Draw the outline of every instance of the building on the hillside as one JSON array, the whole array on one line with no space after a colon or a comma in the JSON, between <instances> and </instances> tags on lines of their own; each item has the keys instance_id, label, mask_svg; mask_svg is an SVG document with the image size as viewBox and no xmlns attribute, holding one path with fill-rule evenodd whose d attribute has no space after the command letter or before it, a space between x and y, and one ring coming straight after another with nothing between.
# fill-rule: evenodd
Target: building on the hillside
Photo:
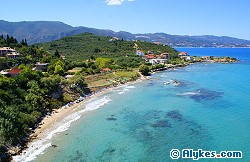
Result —
<instances>
[{"instance_id":1,"label":"building on the hillside","mask_svg":"<svg viewBox=\"0 0 250 162\"><path fill-rule=\"evenodd\" d=\"M151 54L145 55L145 60L153 65L158 64L166 64L168 60L170 57L171 56L167 53L163 53L159 55Z\"/></svg>"},{"instance_id":2,"label":"building on the hillside","mask_svg":"<svg viewBox=\"0 0 250 162\"><path fill-rule=\"evenodd\" d=\"M13 77L19 75L21 71L21 69L17 68L13 68L9 70L8 73L11 77Z\"/></svg>"},{"instance_id":3,"label":"building on the hillside","mask_svg":"<svg viewBox=\"0 0 250 162\"><path fill-rule=\"evenodd\" d=\"M62 60L66 60L66 56L62 55L60 55L60 56Z\"/></svg>"},{"instance_id":4,"label":"building on the hillside","mask_svg":"<svg viewBox=\"0 0 250 162\"><path fill-rule=\"evenodd\" d=\"M8 58L14 59L20 57L20 53L16 52L9 52L7 55Z\"/></svg>"},{"instance_id":5,"label":"building on the hillside","mask_svg":"<svg viewBox=\"0 0 250 162\"><path fill-rule=\"evenodd\" d=\"M155 59L149 59L149 61L147 61L153 65L158 64L166 64L168 60L169 59L165 59L157 58Z\"/></svg>"},{"instance_id":6,"label":"building on the hillside","mask_svg":"<svg viewBox=\"0 0 250 162\"><path fill-rule=\"evenodd\" d=\"M181 58L187 61L193 61L195 59L191 56L181 56Z\"/></svg>"},{"instance_id":7,"label":"building on the hillside","mask_svg":"<svg viewBox=\"0 0 250 162\"><path fill-rule=\"evenodd\" d=\"M0 74L7 76L9 75L9 72L8 72L4 70L2 70L1 72L0 70Z\"/></svg>"},{"instance_id":8,"label":"building on the hillside","mask_svg":"<svg viewBox=\"0 0 250 162\"><path fill-rule=\"evenodd\" d=\"M153 52L149 50L148 52L147 50L147 54L155 54Z\"/></svg>"},{"instance_id":9,"label":"building on the hillside","mask_svg":"<svg viewBox=\"0 0 250 162\"><path fill-rule=\"evenodd\" d=\"M158 58L154 59L149 59L151 60L147 61L153 65L158 64L166 64L168 60L169 59L163 59Z\"/></svg>"},{"instance_id":10,"label":"building on the hillside","mask_svg":"<svg viewBox=\"0 0 250 162\"><path fill-rule=\"evenodd\" d=\"M143 57L144 56L144 52L140 50L137 50L136 53L136 55Z\"/></svg>"},{"instance_id":11,"label":"building on the hillside","mask_svg":"<svg viewBox=\"0 0 250 162\"><path fill-rule=\"evenodd\" d=\"M16 52L16 50L9 47L3 47L1 48L0 49L0 57L3 56L5 56L9 53Z\"/></svg>"},{"instance_id":12,"label":"building on the hillside","mask_svg":"<svg viewBox=\"0 0 250 162\"><path fill-rule=\"evenodd\" d=\"M109 42L115 41L120 39L116 37L114 37L110 39Z\"/></svg>"},{"instance_id":13,"label":"building on the hillside","mask_svg":"<svg viewBox=\"0 0 250 162\"><path fill-rule=\"evenodd\" d=\"M107 73L111 72L111 69L107 68L103 68L99 71L102 73Z\"/></svg>"},{"instance_id":14,"label":"building on the hillside","mask_svg":"<svg viewBox=\"0 0 250 162\"><path fill-rule=\"evenodd\" d=\"M149 54L147 55L146 56L146 60L153 59L155 58L155 55L153 54Z\"/></svg>"},{"instance_id":15,"label":"building on the hillside","mask_svg":"<svg viewBox=\"0 0 250 162\"><path fill-rule=\"evenodd\" d=\"M181 52L177 55L180 57L184 56L188 56L188 53L186 52Z\"/></svg>"},{"instance_id":16,"label":"building on the hillside","mask_svg":"<svg viewBox=\"0 0 250 162\"><path fill-rule=\"evenodd\" d=\"M34 65L36 66L35 69L36 70L46 71L48 67L48 63L42 63L38 62Z\"/></svg>"},{"instance_id":17,"label":"building on the hillside","mask_svg":"<svg viewBox=\"0 0 250 162\"><path fill-rule=\"evenodd\" d=\"M202 56L202 60L203 59L207 61L211 60L211 56Z\"/></svg>"},{"instance_id":18,"label":"building on the hillside","mask_svg":"<svg viewBox=\"0 0 250 162\"><path fill-rule=\"evenodd\" d=\"M170 58L170 54L168 53L163 53L159 56L161 56L161 58L165 59L169 59Z\"/></svg>"}]
</instances>

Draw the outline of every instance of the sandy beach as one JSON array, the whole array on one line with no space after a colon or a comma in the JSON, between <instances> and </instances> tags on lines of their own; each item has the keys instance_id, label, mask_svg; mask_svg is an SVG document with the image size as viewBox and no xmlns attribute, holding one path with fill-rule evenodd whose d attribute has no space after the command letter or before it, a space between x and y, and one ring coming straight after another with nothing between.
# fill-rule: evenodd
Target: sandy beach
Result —
<instances>
[{"instance_id":1,"label":"sandy beach","mask_svg":"<svg viewBox=\"0 0 250 162\"><path fill-rule=\"evenodd\" d=\"M47 134L44 134L44 133L49 131L54 123L59 121L63 119L68 115L72 114L73 113L77 110L77 108L85 104L86 104L87 101L101 95L118 88L119 87L109 87L111 88L106 88L106 89L87 97L82 101L78 103L74 102L74 105L65 108L65 107L53 110L51 114L46 116L40 123L38 127L35 129L33 134L31 134L31 138L34 139L38 138L42 138Z\"/></svg>"},{"instance_id":2,"label":"sandy beach","mask_svg":"<svg viewBox=\"0 0 250 162\"><path fill-rule=\"evenodd\" d=\"M84 106L85 103L86 105L88 101L104 94L111 91L119 88L123 86L126 86L140 82L140 81L148 79L147 77L142 77L135 81L129 82L128 82L124 84L120 84L117 86L109 87L98 91L88 96L82 101L78 103L74 102L73 106L64 107L57 109L53 110L50 115L46 115L43 120L39 123L39 125L33 132L30 136L29 143L28 141L26 149L22 150L21 154L13 158L14 161L23 161L23 157L33 154L32 152L40 152L38 153L33 153L36 154L31 156L35 157L48 147L52 146L51 145L51 144L41 151L39 150L40 148L38 147L36 148L37 143L42 144L44 143L44 140L48 139L48 134L54 131L55 127L53 126L57 125L56 126L67 117L77 112L79 107ZM31 149L32 151L28 150ZM61 132L56 132L59 133Z\"/></svg>"},{"instance_id":3,"label":"sandy beach","mask_svg":"<svg viewBox=\"0 0 250 162\"><path fill-rule=\"evenodd\" d=\"M45 135L44 133L48 131L52 126L54 123L59 121L63 119L68 115L72 114L73 113L77 110L77 108L85 104L89 100L104 94L108 92L119 88L122 86L126 86L128 85L137 83L143 80L147 80L148 78L149 77L141 76L140 78L135 81L128 82L124 84L120 84L117 86L108 87L99 91L94 93L91 95L87 97L82 101L78 103L74 102L74 105L71 106L66 108L64 107L57 109L53 110L51 114L46 116L40 123L38 127L33 131L35 132L31 134L31 142L35 139L39 138L43 138Z\"/></svg>"}]
</instances>

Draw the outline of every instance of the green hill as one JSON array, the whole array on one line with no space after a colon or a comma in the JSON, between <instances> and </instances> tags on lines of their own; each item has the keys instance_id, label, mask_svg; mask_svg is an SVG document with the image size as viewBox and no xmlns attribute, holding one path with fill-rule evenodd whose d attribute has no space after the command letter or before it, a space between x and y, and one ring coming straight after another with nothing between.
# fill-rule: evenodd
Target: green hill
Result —
<instances>
[{"instance_id":1,"label":"green hill","mask_svg":"<svg viewBox=\"0 0 250 162\"><path fill-rule=\"evenodd\" d=\"M170 53L173 57L177 55L177 51L174 49L166 45L160 45L152 43L139 41L126 41L109 37L102 36L98 36L88 33L83 34L75 35L74 36L66 37L60 39L52 42L40 44L35 44L38 46L50 51L53 54L57 49L61 55L65 55L67 59L72 60L79 61L84 59L88 59L92 56L96 57L105 57L114 58L131 56L132 57L138 57L134 54L136 53L136 49L144 51L144 53L151 51L156 54L165 53L165 52Z\"/></svg>"}]
</instances>

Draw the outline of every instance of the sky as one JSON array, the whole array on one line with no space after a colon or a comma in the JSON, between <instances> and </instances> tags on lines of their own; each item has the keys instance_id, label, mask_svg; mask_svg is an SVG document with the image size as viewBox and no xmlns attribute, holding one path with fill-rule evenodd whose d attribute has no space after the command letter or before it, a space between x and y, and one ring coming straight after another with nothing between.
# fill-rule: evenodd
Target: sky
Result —
<instances>
[{"instance_id":1,"label":"sky","mask_svg":"<svg viewBox=\"0 0 250 162\"><path fill-rule=\"evenodd\" d=\"M1 4L1 12L0 19L3 20L12 22L25 21L60 21L73 26L82 26L103 29L108 29L116 31L125 31L133 33L149 33L162 32L177 35L207 35L228 36L250 40L250 0L8 0L4 2L4 8Z\"/></svg>"}]
</instances>

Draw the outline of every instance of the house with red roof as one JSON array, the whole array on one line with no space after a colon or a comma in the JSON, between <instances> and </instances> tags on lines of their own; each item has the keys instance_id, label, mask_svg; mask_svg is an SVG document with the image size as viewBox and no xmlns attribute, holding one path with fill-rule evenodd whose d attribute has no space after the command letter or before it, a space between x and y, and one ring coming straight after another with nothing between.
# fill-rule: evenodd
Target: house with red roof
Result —
<instances>
[{"instance_id":1,"label":"house with red roof","mask_svg":"<svg viewBox=\"0 0 250 162\"><path fill-rule=\"evenodd\" d=\"M149 54L145 56L146 61L152 64L152 65L157 64L166 64L168 60L170 57L171 56L167 53L163 53L159 55L151 54Z\"/></svg>"},{"instance_id":2,"label":"house with red roof","mask_svg":"<svg viewBox=\"0 0 250 162\"><path fill-rule=\"evenodd\" d=\"M179 57L184 56L188 56L188 53L186 52L180 52L178 55Z\"/></svg>"},{"instance_id":3,"label":"house with red roof","mask_svg":"<svg viewBox=\"0 0 250 162\"><path fill-rule=\"evenodd\" d=\"M9 70L8 73L11 77L13 77L19 75L21 71L21 69L17 68L13 68Z\"/></svg>"},{"instance_id":4,"label":"house with red roof","mask_svg":"<svg viewBox=\"0 0 250 162\"><path fill-rule=\"evenodd\" d=\"M99 71L102 73L107 73L111 72L111 69L107 68L103 68Z\"/></svg>"},{"instance_id":5,"label":"house with red roof","mask_svg":"<svg viewBox=\"0 0 250 162\"><path fill-rule=\"evenodd\" d=\"M153 54L150 54L146 55L146 57L147 61L149 59L154 59L155 57L155 55Z\"/></svg>"}]
</instances>

